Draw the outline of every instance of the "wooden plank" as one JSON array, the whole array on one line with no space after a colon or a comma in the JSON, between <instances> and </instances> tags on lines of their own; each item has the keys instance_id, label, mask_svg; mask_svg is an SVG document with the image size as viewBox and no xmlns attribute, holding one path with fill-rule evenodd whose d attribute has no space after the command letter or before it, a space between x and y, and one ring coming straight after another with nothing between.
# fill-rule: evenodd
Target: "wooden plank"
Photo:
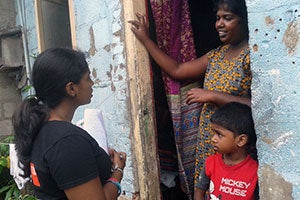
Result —
<instances>
[{"instance_id":1,"label":"wooden plank","mask_svg":"<svg viewBox=\"0 0 300 200\"><path fill-rule=\"evenodd\" d=\"M37 33L38 47L38 51L41 52L44 50L45 50L44 33L43 22L42 3L41 0L35 0L35 11L36 27Z\"/></svg>"},{"instance_id":2,"label":"wooden plank","mask_svg":"<svg viewBox=\"0 0 300 200\"><path fill-rule=\"evenodd\" d=\"M68 0L69 11L70 27L71 36L72 46L73 49L77 49L76 34L76 29L75 24L76 24L75 20L75 16L74 5L73 0Z\"/></svg>"},{"instance_id":3,"label":"wooden plank","mask_svg":"<svg viewBox=\"0 0 300 200\"><path fill-rule=\"evenodd\" d=\"M126 53L129 83L129 94L131 103L132 139L132 151L133 163L135 170L135 188L138 188L139 199L148 200L161 200L160 191L160 187L157 150L155 130L154 113L153 104L154 106L153 95L152 82L150 74L150 63L147 51L145 49L139 41L138 41L130 30L131 26L128 21L135 18L135 13L137 12L146 13L145 0L137 0L127 1L123 1L125 38Z\"/></svg>"}]
</instances>

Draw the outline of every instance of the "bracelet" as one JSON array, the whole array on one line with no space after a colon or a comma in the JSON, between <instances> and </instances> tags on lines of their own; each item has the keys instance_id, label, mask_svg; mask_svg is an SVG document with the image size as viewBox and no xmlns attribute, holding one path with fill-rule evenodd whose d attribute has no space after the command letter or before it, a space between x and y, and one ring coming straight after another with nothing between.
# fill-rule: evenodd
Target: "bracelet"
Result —
<instances>
[{"instance_id":1,"label":"bracelet","mask_svg":"<svg viewBox=\"0 0 300 200\"><path fill-rule=\"evenodd\" d=\"M118 191L118 195L116 196L120 196L121 192L121 186L119 182L118 182L116 178L111 177L111 179L110 177L107 181L107 183L111 183L115 185L117 187Z\"/></svg>"}]
</instances>

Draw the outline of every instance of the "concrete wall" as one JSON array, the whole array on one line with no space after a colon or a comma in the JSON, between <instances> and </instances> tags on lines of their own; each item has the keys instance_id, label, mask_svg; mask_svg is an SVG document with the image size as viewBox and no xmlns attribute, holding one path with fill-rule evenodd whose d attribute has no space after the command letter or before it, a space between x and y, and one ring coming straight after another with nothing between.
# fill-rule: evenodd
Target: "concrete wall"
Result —
<instances>
[{"instance_id":1,"label":"concrete wall","mask_svg":"<svg viewBox=\"0 0 300 200\"><path fill-rule=\"evenodd\" d=\"M256 126L258 137L260 190L261 199L269 200L290 199L300 199L300 161L299 157L300 151L299 145L300 141L300 95L299 91L300 87L300 0L247 0L249 17L250 39L252 50L251 56L253 77L252 88L252 92L253 114Z\"/></svg>"},{"instance_id":2,"label":"concrete wall","mask_svg":"<svg viewBox=\"0 0 300 200\"><path fill-rule=\"evenodd\" d=\"M16 105L20 103L21 99L20 94L15 83L12 79L9 78L8 71L2 72L0 70L0 138L4 137L7 135L11 135L12 133L12 128L11 117L16 107Z\"/></svg>"},{"instance_id":3,"label":"concrete wall","mask_svg":"<svg viewBox=\"0 0 300 200\"><path fill-rule=\"evenodd\" d=\"M8 0L1 0L0 3L1 18L0 19L0 34L2 34L2 32L6 32L11 29L15 27L16 25L16 11L14 1Z\"/></svg>"},{"instance_id":4,"label":"concrete wall","mask_svg":"<svg viewBox=\"0 0 300 200\"><path fill-rule=\"evenodd\" d=\"M12 70L3 70L4 66L1 66L0 73L0 138L4 137L8 135L12 134L12 128L11 117L14 110L16 106L21 100L19 93L17 89L17 85L15 81L9 77ZM1 38L6 37L8 34L15 33L18 29L16 22L16 11L14 2L9 0L0 0L0 11L1 15L0 20L0 64L2 65L4 62L2 56L3 52L1 52L2 47L1 42Z\"/></svg>"}]
</instances>

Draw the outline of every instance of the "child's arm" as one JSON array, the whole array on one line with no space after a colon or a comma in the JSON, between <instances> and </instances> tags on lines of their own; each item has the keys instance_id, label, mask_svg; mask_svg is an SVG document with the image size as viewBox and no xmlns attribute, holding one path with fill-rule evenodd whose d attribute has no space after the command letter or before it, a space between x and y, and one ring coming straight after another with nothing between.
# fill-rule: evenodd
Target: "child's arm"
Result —
<instances>
[{"instance_id":1,"label":"child's arm","mask_svg":"<svg viewBox=\"0 0 300 200\"><path fill-rule=\"evenodd\" d=\"M204 190L198 189L200 188L195 188L194 195L194 200L204 200L205 199L205 195L206 191Z\"/></svg>"},{"instance_id":2,"label":"child's arm","mask_svg":"<svg viewBox=\"0 0 300 200\"><path fill-rule=\"evenodd\" d=\"M200 174L198 179L199 179L195 185L194 192L194 200L204 200L205 198L206 191L209 189L210 179L206 174L205 171L205 164Z\"/></svg>"}]
</instances>

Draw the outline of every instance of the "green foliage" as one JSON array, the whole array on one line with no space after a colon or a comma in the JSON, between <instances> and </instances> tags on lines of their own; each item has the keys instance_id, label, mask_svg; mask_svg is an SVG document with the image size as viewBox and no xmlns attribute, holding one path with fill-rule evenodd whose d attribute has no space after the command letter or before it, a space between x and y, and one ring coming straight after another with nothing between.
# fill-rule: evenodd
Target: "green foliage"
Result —
<instances>
[{"instance_id":1,"label":"green foliage","mask_svg":"<svg viewBox=\"0 0 300 200\"><path fill-rule=\"evenodd\" d=\"M17 186L13 178L10 174L10 165L9 150L9 146L8 144L13 142L13 136L9 136L7 137L1 141L0 146L0 199L7 200L37 200L37 198L30 194L28 194L32 192L30 191L26 192L24 191L20 191Z\"/></svg>"},{"instance_id":2,"label":"green foliage","mask_svg":"<svg viewBox=\"0 0 300 200\"><path fill-rule=\"evenodd\" d=\"M22 91L23 93L27 93L32 89L32 85L27 85L23 87Z\"/></svg>"}]
</instances>

